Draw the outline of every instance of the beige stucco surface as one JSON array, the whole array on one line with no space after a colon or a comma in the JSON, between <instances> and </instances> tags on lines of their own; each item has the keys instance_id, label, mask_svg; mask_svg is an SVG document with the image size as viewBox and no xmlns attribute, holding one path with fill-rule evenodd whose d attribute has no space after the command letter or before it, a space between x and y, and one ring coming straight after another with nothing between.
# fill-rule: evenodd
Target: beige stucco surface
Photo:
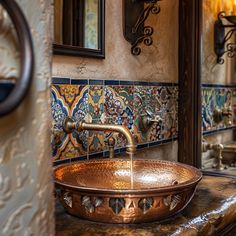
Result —
<instances>
[{"instance_id":1,"label":"beige stucco surface","mask_svg":"<svg viewBox=\"0 0 236 236\"><path fill-rule=\"evenodd\" d=\"M160 1L161 11L158 15L150 15L150 18L147 23L151 22L150 26L154 26L153 45L149 47L143 46L141 55L137 57L130 54L130 44L123 38L122 17L122 0L108 0L106 3L106 14L105 21L106 39L105 43L106 53L106 57L104 60L78 57L60 56L54 56L53 65L53 76L64 76L79 79L95 79L128 80L174 82L178 82L178 0L170 0Z\"/></svg>"},{"instance_id":2,"label":"beige stucco surface","mask_svg":"<svg viewBox=\"0 0 236 236\"><path fill-rule=\"evenodd\" d=\"M36 63L32 87L27 97L17 110L5 117L0 119L0 236L43 235L54 235L54 216L53 181L51 180L52 166L50 155L50 104L49 89L51 74L51 29L52 1L44 0L17 0L29 23L33 39ZM1 11L0 27L4 27L4 31L0 30L0 55L7 55L7 57L1 56L0 63L1 76L7 79L18 74L19 70L17 60L19 52L16 47L17 43L14 38L12 30L7 19L3 16Z\"/></svg>"},{"instance_id":3,"label":"beige stucco surface","mask_svg":"<svg viewBox=\"0 0 236 236\"><path fill-rule=\"evenodd\" d=\"M202 83L228 84L236 82L235 69L235 64L236 62L234 58L233 59L229 58L224 54L225 63L222 65L216 63L216 55L214 51L214 25L218 15L219 11L225 10L222 5L222 0L203 0L203 21L202 25L203 37L203 55L202 60L203 58L202 69ZM235 40L234 36L231 41ZM228 23L225 20L224 23ZM227 28L226 32L229 30Z\"/></svg>"}]
</instances>

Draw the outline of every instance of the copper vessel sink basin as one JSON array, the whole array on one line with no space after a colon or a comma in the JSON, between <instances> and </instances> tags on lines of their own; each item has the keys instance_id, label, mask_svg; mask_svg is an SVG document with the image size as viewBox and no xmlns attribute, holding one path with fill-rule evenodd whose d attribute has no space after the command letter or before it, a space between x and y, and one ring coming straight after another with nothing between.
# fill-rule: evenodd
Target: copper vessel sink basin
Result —
<instances>
[{"instance_id":1,"label":"copper vessel sink basin","mask_svg":"<svg viewBox=\"0 0 236 236\"><path fill-rule=\"evenodd\" d=\"M68 164L59 166L54 169L54 177L57 191L60 201L68 213L81 218L94 221L110 223L138 223L165 219L181 211L189 203L193 196L197 184L201 179L202 175L200 171L193 167L174 162L154 160L133 160L133 161L121 159L103 159L99 160L83 161L73 164Z\"/></svg>"}]
</instances>

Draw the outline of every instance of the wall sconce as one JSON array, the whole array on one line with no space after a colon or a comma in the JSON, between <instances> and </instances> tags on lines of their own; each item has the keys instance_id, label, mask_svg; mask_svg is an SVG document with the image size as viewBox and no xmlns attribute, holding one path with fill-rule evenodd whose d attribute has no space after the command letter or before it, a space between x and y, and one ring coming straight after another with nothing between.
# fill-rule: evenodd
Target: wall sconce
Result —
<instances>
[{"instance_id":1,"label":"wall sconce","mask_svg":"<svg viewBox=\"0 0 236 236\"><path fill-rule=\"evenodd\" d=\"M153 32L154 32L153 27L144 25L151 12L153 14L158 14L160 11L160 6L156 5L159 0L123 0L123 26L124 36L127 41L130 42L131 46L131 53L136 56L138 56L141 52L141 48L138 46L142 43L143 43L147 46L151 46L153 42L152 38Z\"/></svg>"},{"instance_id":2,"label":"wall sconce","mask_svg":"<svg viewBox=\"0 0 236 236\"><path fill-rule=\"evenodd\" d=\"M224 63L224 59L222 58L224 54L228 54L226 55L231 58L235 56L236 54L236 43L228 43L229 41L236 31L236 15L228 15L227 16L225 12L220 12L218 15L218 19L215 23L215 52L217 56L217 63L222 64ZM224 25L223 19L224 19L229 23L225 24ZM225 29L228 29L226 28L230 29L225 35Z\"/></svg>"}]
</instances>

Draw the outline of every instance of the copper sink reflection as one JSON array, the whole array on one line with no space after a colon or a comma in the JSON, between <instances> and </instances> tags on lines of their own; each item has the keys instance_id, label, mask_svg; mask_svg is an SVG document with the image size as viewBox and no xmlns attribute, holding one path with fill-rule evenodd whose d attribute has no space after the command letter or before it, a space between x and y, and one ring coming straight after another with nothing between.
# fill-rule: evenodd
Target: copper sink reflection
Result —
<instances>
[{"instance_id":1,"label":"copper sink reflection","mask_svg":"<svg viewBox=\"0 0 236 236\"><path fill-rule=\"evenodd\" d=\"M56 167L54 171L54 177L59 198L66 211L75 216L89 220L110 223L138 223L165 219L179 212L189 203L193 196L197 184L201 179L202 175L200 171L193 167L174 162L155 160L134 160L132 165L130 160L118 159L103 159L99 160L83 161L73 164L67 164Z\"/></svg>"}]
</instances>

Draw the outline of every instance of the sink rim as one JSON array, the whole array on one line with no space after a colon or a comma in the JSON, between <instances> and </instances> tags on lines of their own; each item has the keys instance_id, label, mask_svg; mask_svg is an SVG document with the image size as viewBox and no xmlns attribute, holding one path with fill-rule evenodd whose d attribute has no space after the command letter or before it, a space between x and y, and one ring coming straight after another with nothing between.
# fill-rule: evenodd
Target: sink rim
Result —
<instances>
[{"instance_id":1,"label":"sink rim","mask_svg":"<svg viewBox=\"0 0 236 236\"><path fill-rule=\"evenodd\" d=\"M132 161L150 162L172 164L179 166L188 170L193 173L193 177L189 180L179 184L160 187L133 189L114 189L100 188L80 186L66 183L55 178L55 173L57 170L68 166L81 164L84 163L86 164L99 162L103 162L126 161L131 161L128 159L120 158L110 159L106 159L102 159L90 160L85 160L74 163L69 163L56 166L53 171L53 175L56 186L61 186L65 187L74 191L82 192L91 193L95 195L119 195L123 196L128 195L138 195L142 196L143 195L147 196L159 193L174 192L182 190L187 190L192 187L195 187L202 178L202 171L192 166L181 163L174 161L159 160L147 159L144 160L140 159L135 159Z\"/></svg>"}]
</instances>

